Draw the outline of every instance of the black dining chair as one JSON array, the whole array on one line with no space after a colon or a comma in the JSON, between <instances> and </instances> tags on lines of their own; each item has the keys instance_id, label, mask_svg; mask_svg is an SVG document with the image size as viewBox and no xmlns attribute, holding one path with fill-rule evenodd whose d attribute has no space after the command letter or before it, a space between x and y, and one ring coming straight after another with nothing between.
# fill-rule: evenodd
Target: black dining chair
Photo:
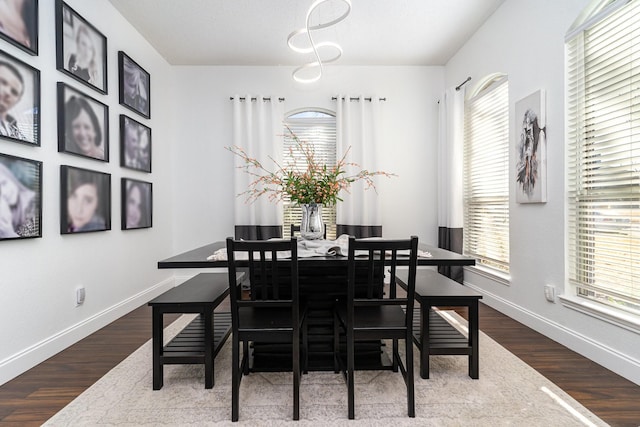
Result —
<instances>
[{"instance_id":1,"label":"black dining chair","mask_svg":"<svg viewBox=\"0 0 640 427\"><path fill-rule=\"evenodd\" d=\"M337 302L334 312L334 370L343 372L348 387L348 418L355 419L354 398L355 342L361 340L392 340L392 365L388 367L397 372L399 367L406 385L409 417L415 417L415 409L412 330L418 238L413 236L405 240L358 240L353 237L349 238L348 260L347 293L346 299ZM406 295L399 296L396 291L396 268L401 260L409 265ZM346 363L340 351L340 337L346 337ZM398 342L404 340L405 354L404 364L400 356ZM385 270L389 275L389 290L385 290ZM407 251L408 255L399 253Z\"/></svg>"},{"instance_id":2,"label":"black dining chair","mask_svg":"<svg viewBox=\"0 0 640 427\"><path fill-rule=\"evenodd\" d=\"M290 227L290 236L293 237L300 233L300 227L299 225L291 224ZM324 228L323 239L325 239L326 241L327 229L326 224L324 224Z\"/></svg>"},{"instance_id":3,"label":"black dining chair","mask_svg":"<svg viewBox=\"0 0 640 427\"><path fill-rule=\"evenodd\" d=\"M299 290L297 240L243 241L227 238L226 242L228 261L232 327L232 421L239 421L239 393L242 376L249 374L249 357L250 343L262 342L290 344L293 378L293 420L299 420L299 393L301 377L301 353L306 345L306 333L304 333L302 347L300 341L306 326L306 308L300 303ZM238 268L248 266L251 288L248 296L235 279ZM242 359L240 361L240 342L243 348Z\"/></svg>"}]
</instances>

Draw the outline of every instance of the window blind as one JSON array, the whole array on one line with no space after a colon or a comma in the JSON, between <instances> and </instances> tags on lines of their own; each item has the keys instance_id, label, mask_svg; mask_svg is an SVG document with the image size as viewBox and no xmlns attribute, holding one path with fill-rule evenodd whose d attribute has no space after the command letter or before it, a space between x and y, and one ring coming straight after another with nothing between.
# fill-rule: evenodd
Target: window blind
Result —
<instances>
[{"instance_id":1,"label":"window blind","mask_svg":"<svg viewBox=\"0 0 640 427\"><path fill-rule=\"evenodd\" d=\"M306 111L289 116L285 123L301 141L307 142L313 146L316 159L321 163L332 166L336 164L336 117L322 112ZM294 167L300 171L306 170L307 165L304 156L299 151L289 150L295 146L295 141L285 130L283 161L285 167ZM300 207L285 198L283 207L284 215L283 222L284 228L283 233L285 238L290 238L290 224L300 225L302 214ZM336 206L323 206L323 220L327 229L327 239L336 239Z\"/></svg>"},{"instance_id":2,"label":"window blind","mask_svg":"<svg viewBox=\"0 0 640 427\"><path fill-rule=\"evenodd\" d=\"M568 104L568 243L569 281L576 295L640 314L640 2L635 1L615 10L579 33L567 42Z\"/></svg>"},{"instance_id":3,"label":"window blind","mask_svg":"<svg viewBox=\"0 0 640 427\"><path fill-rule=\"evenodd\" d=\"M509 130L508 81L505 76L490 85L467 102L465 106L464 171L464 250L465 254L475 257L478 264L505 272L509 272L509 231L508 152Z\"/></svg>"}]
</instances>

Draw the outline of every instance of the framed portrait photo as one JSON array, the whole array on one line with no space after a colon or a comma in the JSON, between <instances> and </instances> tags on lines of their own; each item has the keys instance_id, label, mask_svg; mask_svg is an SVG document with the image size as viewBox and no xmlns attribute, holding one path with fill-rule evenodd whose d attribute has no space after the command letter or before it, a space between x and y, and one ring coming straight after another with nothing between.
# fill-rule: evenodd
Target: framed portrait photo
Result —
<instances>
[{"instance_id":1,"label":"framed portrait photo","mask_svg":"<svg viewBox=\"0 0 640 427\"><path fill-rule=\"evenodd\" d=\"M140 66L122 51L118 51L118 58L119 82L119 103L146 118L150 119L150 75Z\"/></svg>"},{"instance_id":2,"label":"framed portrait photo","mask_svg":"<svg viewBox=\"0 0 640 427\"><path fill-rule=\"evenodd\" d=\"M126 178L121 178L121 229L126 230L148 228L152 228L152 183Z\"/></svg>"},{"instance_id":3,"label":"framed portrait photo","mask_svg":"<svg viewBox=\"0 0 640 427\"><path fill-rule=\"evenodd\" d=\"M24 0L22 1L13 0L9 1L4 1L0 17L0 37L15 46L32 55L38 55L38 0Z\"/></svg>"},{"instance_id":4,"label":"framed portrait photo","mask_svg":"<svg viewBox=\"0 0 640 427\"><path fill-rule=\"evenodd\" d=\"M61 211L60 234L70 234L110 230L111 226L111 178L110 174L64 165L60 166L61 199L60 201Z\"/></svg>"},{"instance_id":5,"label":"framed portrait photo","mask_svg":"<svg viewBox=\"0 0 640 427\"><path fill-rule=\"evenodd\" d=\"M109 137L108 106L59 81L57 98L58 106L58 151L106 162L109 162Z\"/></svg>"},{"instance_id":6,"label":"framed portrait photo","mask_svg":"<svg viewBox=\"0 0 640 427\"><path fill-rule=\"evenodd\" d=\"M151 156L152 152L151 129L148 127L124 115L120 115L120 165L126 168L151 173Z\"/></svg>"},{"instance_id":7,"label":"framed portrait photo","mask_svg":"<svg viewBox=\"0 0 640 427\"><path fill-rule=\"evenodd\" d=\"M42 162L1 154L0 155L0 240L35 238L42 237L41 219L42 215Z\"/></svg>"},{"instance_id":8,"label":"framed portrait photo","mask_svg":"<svg viewBox=\"0 0 640 427\"><path fill-rule=\"evenodd\" d=\"M40 71L0 50L0 87L2 91L2 98L0 102L0 138L5 138L13 141L30 145L40 146Z\"/></svg>"},{"instance_id":9,"label":"framed portrait photo","mask_svg":"<svg viewBox=\"0 0 640 427\"><path fill-rule=\"evenodd\" d=\"M86 20L61 0L56 0L55 10L56 20L56 61L57 69L103 94L107 94L107 40L105 36Z\"/></svg>"}]
</instances>

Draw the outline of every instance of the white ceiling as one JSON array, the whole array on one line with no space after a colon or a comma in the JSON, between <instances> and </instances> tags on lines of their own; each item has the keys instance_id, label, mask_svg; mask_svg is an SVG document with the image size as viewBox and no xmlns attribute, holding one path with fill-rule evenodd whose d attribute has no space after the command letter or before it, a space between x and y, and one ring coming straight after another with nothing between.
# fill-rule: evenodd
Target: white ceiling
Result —
<instances>
[{"instance_id":1,"label":"white ceiling","mask_svg":"<svg viewBox=\"0 0 640 427\"><path fill-rule=\"evenodd\" d=\"M306 13L313 0L109 0L115 7L154 47L172 65L300 65L311 58L290 51L286 42L289 33L304 26ZM319 30L314 37L318 40L331 40L339 43L345 51L336 65L444 65L504 0L352 0L351 14L343 21L327 29ZM344 5L342 1L331 1L317 9L318 17L313 17L313 23L324 22L339 14Z\"/></svg>"}]
</instances>

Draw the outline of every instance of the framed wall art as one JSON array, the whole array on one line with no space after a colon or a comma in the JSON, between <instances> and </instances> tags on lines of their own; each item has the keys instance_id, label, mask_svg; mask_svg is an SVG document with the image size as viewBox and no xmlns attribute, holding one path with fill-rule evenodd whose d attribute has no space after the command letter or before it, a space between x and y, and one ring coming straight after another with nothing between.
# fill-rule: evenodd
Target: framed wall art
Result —
<instances>
[{"instance_id":1,"label":"framed wall art","mask_svg":"<svg viewBox=\"0 0 640 427\"><path fill-rule=\"evenodd\" d=\"M61 234L68 234L110 230L111 226L111 178L110 174L64 165L61 165L60 169L61 197L61 215L60 230Z\"/></svg>"},{"instance_id":2,"label":"framed wall art","mask_svg":"<svg viewBox=\"0 0 640 427\"><path fill-rule=\"evenodd\" d=\"M58 82L58 151L72 154L106 162L109 162L109 137L108 106L63 83Z\"/></svg>"},{"instance_id":3,"label":"framed wall art","mask_svg":"<svg viewBox=\"0 0 640 427\"><path fill-rule=\"evenodd\" d=\"M28 0L14 1L4 1L1 14L0 37L15 46L32 55L38 55L38 0Z\"/></svg>"},{"instance_id":4,"label":"framed wall art","mask_svg":"<svg viewBox=\"0 0 640 427\"><path fill-rule=\"evenodd\" d=\"M517 102L515 108L516 125L519 133L516 143L516 202L521 203L543 203L547 201L546 150L546 135L545 96L544 90L539 90Z\"/></svg>"},{"instance_id":5,"label":"framed wall art","mask_svg":"<svg viewBox=\"0 0 640 427\"><path fill-rule=\"evenodd\" d=\"M140 66L122 51L118 51L118 58L119 82L119 103L137 113L148 119L150 118L150 75Z\"/></svg>"},{"instance_id":6,"label":"framed wall art","mask_svg":"<svg viewBox=\"0 0 640 427\"><path fill-rule=\"evenodd\" d=\"M152 227L152 183L126 178L121 178L121 229L126 230L146 228Z\"/></svg>"},{"instance_id":7,"label":"framed wall art","mask_svg":"<svg viewBox=\"0 0 640 427\"><path fill-rule=\"evenodd\" d=\"M33 238L42 237L41 219L42 215L42 162L1 154L0 155L0 240Z\"/></svg>"},{"instance_id":8,"label":"framed wall art","mask_svg":"<svg viewBox=\"0 0 640 427\"><path fill-rule=\"evenodd\" d=\"M105 36L86 20L61 0L56 0L56 61L57 69L103 94L107 94L107 40Z\"/></svg>"},{"instance_id":9,"label":"framed wall art","mask_svg":"<svg viewBox=\"0 0 640 427\"><path fill-rule=\"evenodd\" d=\"M40 71L0 50L0 89L2 89L2 102L0 102L0 137L25 144L39 146L40 142Z\"/></svg>"},{"instance_id":10,"label":"framed wall art","mask_svg":"<svg viewBox=\"0 0 640 427\"><path fill-rule=\"evenodd\" d=\"M150 173L151 171L151 156L152 152L151 129L148 127L124 115L120 115L120 165L123 167Z\"/></svg>"}]
</instances>

